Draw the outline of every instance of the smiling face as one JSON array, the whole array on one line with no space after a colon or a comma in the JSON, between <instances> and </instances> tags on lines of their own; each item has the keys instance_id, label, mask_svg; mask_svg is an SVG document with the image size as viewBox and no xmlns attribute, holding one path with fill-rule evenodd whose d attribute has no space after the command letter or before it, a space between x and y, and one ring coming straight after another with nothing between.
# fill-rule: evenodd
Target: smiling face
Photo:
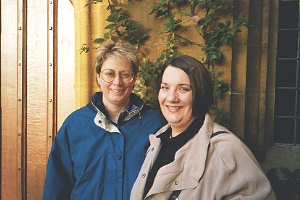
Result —
<instances>
[{"instance_id":1,"label":"smiling face","mask_svg":"<svg viewBox=\"0 0 300 200\"><path fill-rule=\"evenodd\" d=\"M112 57L108 57L104 62L101 68L101 72L97 75L97 79L98 83L100 86L103 93L103 103L106 107L113 106L117 106L121 108L125 108L128 105L130 96L131 93L135 84L135 77L131 82L127 83L123 83L120 74L126 71L132 72L132 69L131 64L128 60L124 59L117 59ZM113 70L115 73L115 77L111 82L107 82L103 80L101 76L103 71L108 69Z\"/></svg>"},{"instance_id":2,"label":"smiling face","mask_svg":"<svg viewBox=\"0 0 300 200\"><path fill-rule=\"evenodd\" d=\"M164 116L168 122L171 126L173 132L176 132L174 136L184 131L192 122L196 118L192 114L193 101L191 84L188 75L182 70L176 67L168 66L165 70L162 77L161 87L160 88L158 97L160 105L161 110Z\"/></svg>"}]
</instances>

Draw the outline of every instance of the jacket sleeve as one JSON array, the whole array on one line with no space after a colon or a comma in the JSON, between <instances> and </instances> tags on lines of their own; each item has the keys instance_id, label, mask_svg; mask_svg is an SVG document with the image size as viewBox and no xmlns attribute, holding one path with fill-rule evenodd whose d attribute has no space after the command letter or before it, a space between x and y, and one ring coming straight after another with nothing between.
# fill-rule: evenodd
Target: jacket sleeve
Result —
<instances>
[{"instance_id":1,"label":"jacket sleeve","mask_svg":"<svg viewBox=\"0 0 300 200\"><path fill-rule=\"evenodd\" d=\"M54 200L65 199L70 199L70 195L74 186L73 168L69 147L68 134L67 127L63 125L59 131L54 139L52 146L51 151L49 155L44 186L43 200L50 200L56 199Z\"/></svg>"},{"instance_id":2,"label":"jacket sleeve","mask_svg":"<svg viewBox=\"0 0 300 200\"><path fill-rule=\"evenodd\" d=\"M275 200L276 198L269 181L260 167L257 161L250 150L237 138L235 136L231 135L228 140L223 138L221 142L216 142L212 147L215 155L213 159L214 169L211 170L211 178L215 182L211 184L216 188L210 188L216 191L215 194L217 194L216 199L227 199L236 200L240 199L247 200L253 199L258 200Z\"/></svg>"}]
</instances>

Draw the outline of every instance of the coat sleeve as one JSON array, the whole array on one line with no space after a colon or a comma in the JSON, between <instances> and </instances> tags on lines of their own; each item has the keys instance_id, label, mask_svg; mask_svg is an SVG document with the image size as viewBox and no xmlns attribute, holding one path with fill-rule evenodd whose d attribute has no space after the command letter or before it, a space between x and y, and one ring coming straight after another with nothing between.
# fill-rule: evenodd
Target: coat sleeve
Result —
<instances>
[{"instance_id":1,"label":"coat sleeve","mask_svg":"<svg viewBox=\"0 0 300 200\"><path fill-rule=\"evenodd\" d=\"M245 144L233 135L225 135L221 137L228 137L215 142L215 144L211 146L212 160L213 168L209 170L211 175L212 176L207 179L212 181L210 190L215 190L216 199L227 199L236 200L240 199L247 200L275 200L276 198L269 181L265 175L251 151L247 148Z\"/></svg>"},{"instance_id":2,"label":"coat sleeve","mask_svg":"<svg viewBox=\"0 0 300 200\"><path fill-rule=\"evenodd\" d=\"M63 125L57 134L53 142L50 154L49 155L47 166L45 184L44 182L44 187L43 200L50 200L57 199L55 200L64 199L70 199L70 195L74 186L73 166L72 162L69 148L68 135L67 127Z\"/></svg>"}]
</instances>

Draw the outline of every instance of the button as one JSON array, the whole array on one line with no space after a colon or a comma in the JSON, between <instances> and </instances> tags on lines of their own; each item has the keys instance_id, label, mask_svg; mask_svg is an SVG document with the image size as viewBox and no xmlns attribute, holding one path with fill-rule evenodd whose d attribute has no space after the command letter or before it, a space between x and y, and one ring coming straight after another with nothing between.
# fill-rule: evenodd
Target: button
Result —
<instances>
[{"instance_id":1,"label":"button","mask_svg":"<svg viewBox=\"0 0 300 200\"><path fill-rule=\"evenodd\" d=\"M119 154L117 157L118 160L121 160L122 158L121 154L120 156Z\"/></svg>"},{"instance_id":2,"label":"button","mask_svg":"<svg viewBox=\"0 0 300 200\"><path fill-rule=\"evenodd\" d=\"M102 122L102 120L98 120L98 123L101 124Z\"/></svg>"},{"instance_id":3,"label":"button","mask_svg":"<svg viewBox=\"0 0 300 200\"><path fill-rule=\"evenodd\" d=\"M175 185L178 185L179 183L179 181L175 181Z\"/></svg>"},{"instance_id":4,"label":"button","mask_svg":"<svg viewBox=\"0 0 300 200\"><path fill-rule=\"evenodd\" d=\"M142 173L142 178L145 178L146 176L145 172L143 175Z\"/></svg>"},{"instance_id":5,"label":"button","mask_svg":"<svg viewBox=\"0 0 300 200\"><path fill-rule=\"evenodd\" d=\"M149 151L154 151L154 147L150 148L149 148L146 153L145 155L147 155Z\"/></svg>"}]
</instances>

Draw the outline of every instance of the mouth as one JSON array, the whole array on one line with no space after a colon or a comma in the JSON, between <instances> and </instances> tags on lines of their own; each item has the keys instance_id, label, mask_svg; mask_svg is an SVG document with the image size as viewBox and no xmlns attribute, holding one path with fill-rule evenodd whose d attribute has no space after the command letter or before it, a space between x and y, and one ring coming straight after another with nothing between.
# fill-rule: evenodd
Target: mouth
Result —
<instances>
[{"instance_id":1,"label":"mouth","mask_svg":"<svg viewBox=\"0 0 300 200\"><path fill-rule=\"evenodd\" d=\"M120 93L124 92L124 89L111 89L111 91L113 91L115 93Z\"/></svg>"},{"instance_id":2,"label":"mouth","mask_svg":"<svg viewBox=\"0 0 300 200\"><path fill-rule=\"evenodd\" d=\"M177 111L183 108L182 106L167 106L169 105L165 106L171 111Z\"/></svg>"}]
</instances>

